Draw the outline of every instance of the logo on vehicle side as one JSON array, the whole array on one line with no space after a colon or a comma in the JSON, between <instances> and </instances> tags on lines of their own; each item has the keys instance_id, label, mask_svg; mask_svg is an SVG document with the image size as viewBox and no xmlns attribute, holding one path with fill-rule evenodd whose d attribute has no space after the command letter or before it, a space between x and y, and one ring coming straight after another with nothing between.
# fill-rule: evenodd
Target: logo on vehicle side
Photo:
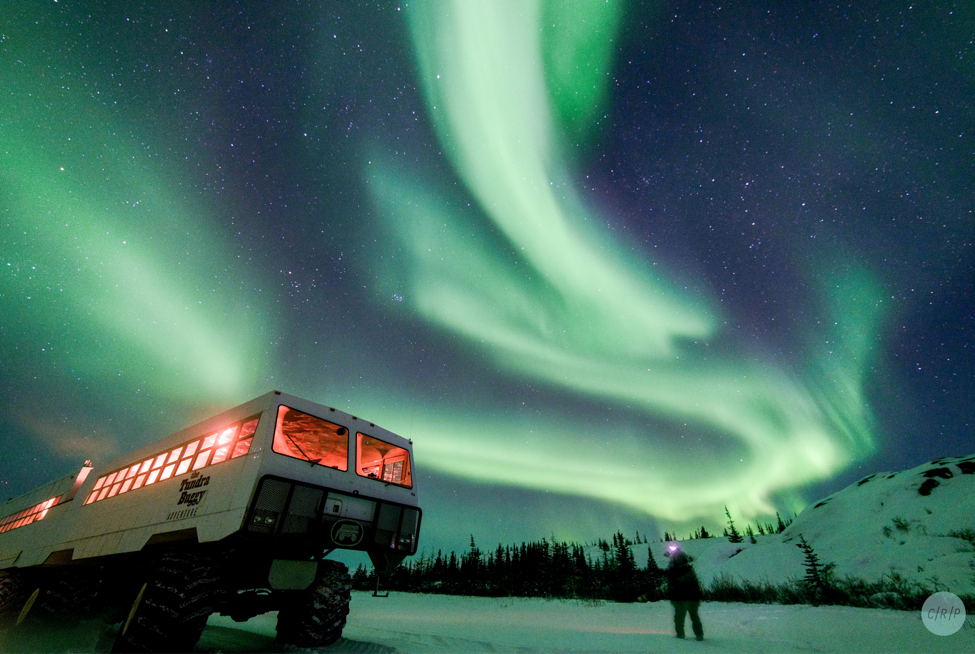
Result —
<instances>
[{"instance_id":1,"label":"logo on vehicle side","mask_svg":"<svg viewBox=\"0 0 975 654\"><path fill-rule=\"evenodd\" d=\"M179 489L179 496L176 503L176 509L167 514L166 521L176 520L195 517L199 506L205 499L208 490L203 488L209 485L210 476L204 476L197 472L193 472L190 477L182 480Z\"/></svg>"},{"instance_id":2,"label":"logo on vehicle side","mask_svg":"<svg viewBox=\"0 0 975 654\"><path fill-rule=\"evenodd\" d=\"M359 523L347 520L339 520L333 526L331 530L331 539L337 545L349 547L357 545L362 540L364 533L363 527Z\"/></svg>"},{"instance_id":3,"label":"logo on vehicle side","mask_svg":"<svg viewBox=\"0 0 975 654\"><path fill-rule=\"evenodd\" d=\"M190 492L182 492L176 505L184 505L191 507L198 505L204 498L207 491L203 489L202 491Z\"/></svg>"},{"instance_id":4,"label":"logo on vehicle side","mask_svg":"<svg viewBox=\"0 0 975 654\"><path fill-rule=\"evenodd\" d=\"M180 487L180 491L185 491L209 485L210 477L208 476L198 476L199 472L194 472L190 478L182 480Z\"/></svg>"}]
</instances>

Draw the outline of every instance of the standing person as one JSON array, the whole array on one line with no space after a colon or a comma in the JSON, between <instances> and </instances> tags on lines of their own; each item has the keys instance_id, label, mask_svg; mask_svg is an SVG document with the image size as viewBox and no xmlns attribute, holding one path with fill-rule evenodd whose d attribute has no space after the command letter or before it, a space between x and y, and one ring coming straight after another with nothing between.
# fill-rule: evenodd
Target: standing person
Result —
<instances>
[{"instance_id":1,"label":"standing person","mask_svg":"<svg viewBox=\"0 0 975 654\"><path fill-rule=\"evenodd\" d=\"M703 627L699 617L698 611L703 595L698 580L691 564L694 559L680 550L678 545L672 543L668 548L669 564L666 571L668 585L667 592L675 611L674 620L677 637L683 639L685 635L684 625L686 613L690 613L692 627L697 640L703 641Z\"/></svg>"}]
</instances>

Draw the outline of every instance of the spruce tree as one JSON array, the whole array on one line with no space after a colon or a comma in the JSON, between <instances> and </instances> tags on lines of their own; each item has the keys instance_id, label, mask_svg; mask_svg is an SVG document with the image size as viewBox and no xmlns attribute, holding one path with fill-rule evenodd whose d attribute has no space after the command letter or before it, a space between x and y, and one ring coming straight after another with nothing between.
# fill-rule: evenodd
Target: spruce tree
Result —
<instances>
[{"instance_id":1,"label":"spruce tree","mask_svg":"<svg viewBox=\"0 0 975 654\"><path fill-rule=\"evenodd\" d=\"M725 506L725 511L728 521L729 527L726 531L730 543L740 543L744 540L741 535L737 530L731 517L727 506Z\"/></svg>"},{"instance_id":2,"label":"spruce tree","mask_svg":"<svg viewBox=\"0 0 975 654\"><path fill-rule=\"evenodd\" d=\"M819 557L800 533L800 543L796 545L804 552L804 562L805 576L802 582L812 604L817 605L827 596L828 590L827 578L834 564L826 566L820 563Z\"/></svg>"},{"instance_id":3,"label":"spruce tree","mask_svg":"<svg viewBox=\"0 0 975 654\"><path fill-rule=\"evenodd\" d=\"M625 602L633 602L639 594L636 563L628 542L621 532L617 532L613 538L613 554L611 580L610 579L612 596L616 601Z\"/></svg>"},{"instance_id":4,"label":"spruce tree","mask_svg":"<svg viewBox=\"0 0 975 654\"><path fill-rule=\"evenodd\" d=\"M645 570L646 598L649 601L656 601L660 599L662 595L663 572L659 567L653 555L652 547L648 547L648 559L647 566Z\"/></svg>"}]
</instances>

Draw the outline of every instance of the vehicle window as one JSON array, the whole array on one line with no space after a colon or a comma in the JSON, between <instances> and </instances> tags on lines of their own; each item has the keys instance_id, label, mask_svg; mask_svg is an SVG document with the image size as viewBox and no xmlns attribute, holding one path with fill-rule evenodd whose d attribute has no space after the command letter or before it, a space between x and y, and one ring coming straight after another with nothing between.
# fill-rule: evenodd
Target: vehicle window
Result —
<instances>
[{"instance_id":1,"label":"vehicle window","mask_svg":"<svg viewBox=\"0 0 975 654\"><path fill-rule=\"evenodd\" d=\"M357 435L357 473L361 476L408 487L412 487L409 451L405 449L360 432Z\"/></svg>"},{"instance_id":2,"label":"vehicle window","mask_svg":"<svg viewBox=\"0 0 975 654\"><path fill-rule=\"evenodd\" d=\"M27 525L42 519L47 515L49 509L53 506L59 503L60 498L60 497L51 498L41 503L29 508L0 519L0 533L1 533Z\"/></svg>"},{"instance_id":3,"label":"vehicle window","mask_svg":"<svg viewBox=\"0 0 975 654\"><path fill-rule=\"evenodd\" d=\"M348 430L342 426L282 405L279 408L273 444L273 451L287 456L313 462L317 464L345 471L348 467Z\"/></svg>"},{"instance_id":4,"label":"vehicle window","mask_svg":"<svg viewBox=\"0 0 975 654\"><path fill-rule=\"evenodd\" d=\"M99 478L84 504L88 504L136 490L161 481L247 454L250 448L260 415L221 429L202 438L198 437L174 449L151 456L141 462Z\"/></svg>"}]
</instances>

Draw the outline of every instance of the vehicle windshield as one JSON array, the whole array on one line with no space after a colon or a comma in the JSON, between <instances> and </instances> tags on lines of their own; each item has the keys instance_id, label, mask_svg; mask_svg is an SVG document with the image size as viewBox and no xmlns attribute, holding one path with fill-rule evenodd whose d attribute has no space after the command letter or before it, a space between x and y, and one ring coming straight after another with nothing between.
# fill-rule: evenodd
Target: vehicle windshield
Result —
<instances>
[{"instance_id":1,"label":"vehicle windshield","mask_svg":"<svg viewBox=\"0 0 975 654\"><path fill-rule=\"evenodd\" d=\"M280 454L344 471L348 469L348 431L345 427L282 405L279 406L272 451Z\"/></svg>"},{"instance_id":2,"label":"vehicle windshield","mask_svg":"<svg viewBox=\"0 0 975 654\"><path fill-rule=\"evenodd\" d=\"M358 432L357 437L357 473L361 476L408 487L412 486L409 452L405 449L394 445L380 439Z\"/></svg>"}]
</instances>

